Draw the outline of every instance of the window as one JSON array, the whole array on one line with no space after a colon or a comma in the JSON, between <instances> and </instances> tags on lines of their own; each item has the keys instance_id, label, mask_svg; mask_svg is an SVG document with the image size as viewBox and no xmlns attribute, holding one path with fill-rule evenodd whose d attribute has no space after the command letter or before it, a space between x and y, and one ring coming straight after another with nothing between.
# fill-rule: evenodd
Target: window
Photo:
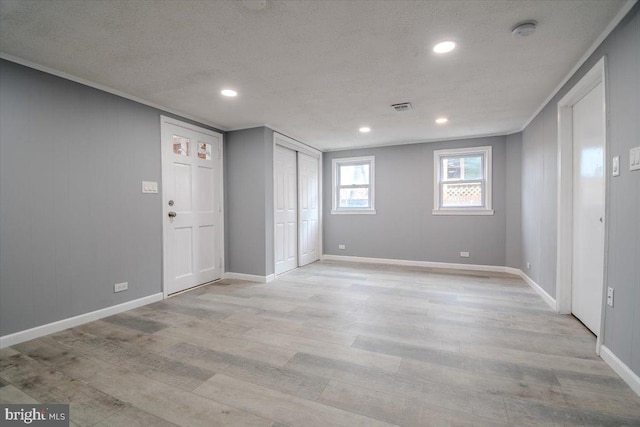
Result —
<instances>
[{"instance_id":1,"label":"window","mask_svg":"<svg viewBox=\"0 0 640 427\"><path fill-rule=\"evenodd\" d=\"M491 164L492 152L490 146L459 149L434 150L434 202L433 215L493 215L491 200Z\"/></svg>"},{"instance_id":2,"label":"window","mask_svg":"<svg viewBox=\"0 0 640 427\"><path fill-rule=\"evenodd\" d=\"M332 195L333 199L332 206L332 214L375 214L374 199L374 156L333 159L332 164L333 176Z\"/></svg>"}]
</instances>

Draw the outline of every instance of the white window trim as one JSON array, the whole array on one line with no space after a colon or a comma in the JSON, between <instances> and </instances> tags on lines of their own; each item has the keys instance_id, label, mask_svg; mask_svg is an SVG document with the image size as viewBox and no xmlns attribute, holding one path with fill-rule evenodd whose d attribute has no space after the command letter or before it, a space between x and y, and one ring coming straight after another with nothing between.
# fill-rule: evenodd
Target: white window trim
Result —
<instances>
[{"instance_id":1,"label":"white window trim","mask_svg":"<svg viewBox=\"0 0 640 427\"><path fill-rule=\"evenodd\" d=\"M494 211L492 208L492 146L483 146L481 147L473 147L453 149L434 150L434 201L432 215L493 215ZM475 155L473 154L483 154L485 159L484 164L484 190L485 206L481 207L470 207L442 208L440 205L440 194L441 184L440 180L441 174L441 160L443 157Z\"/></svg>"},{"instance_id":2,"label":"white window trim","mask_svg":"<svg viewBox=\"0 0 640 427\"><path fill-rule=\"evenodd\" d=\"M361 157L337 158L332 160L332 207L331 214L347 214L351 215L356 214L376 214L375 205L375 156L359 156ZM370 207L364 208L338 208L337 203L337 183L338 165L356 163L360 163L363 162L370 162L369 181Z\"/></svg>"}]
</instances>

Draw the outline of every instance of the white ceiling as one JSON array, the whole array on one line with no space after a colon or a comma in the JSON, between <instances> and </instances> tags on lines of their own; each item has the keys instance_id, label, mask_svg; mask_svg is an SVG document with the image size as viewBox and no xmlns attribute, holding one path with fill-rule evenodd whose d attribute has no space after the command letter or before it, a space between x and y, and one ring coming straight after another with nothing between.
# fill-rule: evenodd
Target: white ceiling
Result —
<instances>
[{"instance_id":1,"label":"white ceiling","mask_svg":"<svg viewBox=\"0 0 640 427\"><path fill-rule=\"evenodd\" d=\"M251 10L238 1L0 1L0 49L3 54L76 76L228 130L252 127L267 124L322 150L510 133L520 130L622 8L627 0L501 1L294 1L268 0L265 10ZM515 39L510 32L513 25L528 18L539 21L537 33L526 39ZM440 57L430 51L435 42L454 39L459 48ZM413 112L395 113L389 105L407 101L413 103ZM225 86L238 90L238 98L228 99L218 94ZM450 123L441 127L433 122L438 115L449 116ZM357 131L363 124L373 128L366 136Z\"/></svg>"}]
</instances>

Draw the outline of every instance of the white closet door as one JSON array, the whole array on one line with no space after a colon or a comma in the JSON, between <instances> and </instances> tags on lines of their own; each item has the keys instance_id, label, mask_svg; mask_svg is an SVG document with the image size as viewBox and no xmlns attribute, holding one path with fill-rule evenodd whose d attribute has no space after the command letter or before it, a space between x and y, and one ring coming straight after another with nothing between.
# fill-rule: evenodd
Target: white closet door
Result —
<instances>
[{"instance_id":1,"label":"white closet door","mask_svg":"<svg viewBox=\"0 0 640 427\"><path fill-rule=\"evenodd\" d=\"M597 337L600 332L603 293L605 188L604 173L605 124L604 111L604 88L602 82L573 106L573 139L574 161L573 194L573 254L572 277L572 311Z\"/></svg>"},{"instance_id":2,"label":"white closet door","mask_svg":"<svg viewBox=\"0 0 640 427\"><path fill-rule=\"evenodd\" d=\"M313 157L302 153L298 153L298 188L299 210L299 265L302 266L313 262L319 259L319 159Z\"/></svg>"},{"instance_id":3,"label":"white closet door","mask_svg":"<svg viewBox=\"0 0 640 427\"><path fill-rule=\"evenodd\" d=\"M297 256L297 175L296 152L292 150L276 145L274 154L275 192L275 273L276 275L298 267Z\"/></svg>"}]
</instances>

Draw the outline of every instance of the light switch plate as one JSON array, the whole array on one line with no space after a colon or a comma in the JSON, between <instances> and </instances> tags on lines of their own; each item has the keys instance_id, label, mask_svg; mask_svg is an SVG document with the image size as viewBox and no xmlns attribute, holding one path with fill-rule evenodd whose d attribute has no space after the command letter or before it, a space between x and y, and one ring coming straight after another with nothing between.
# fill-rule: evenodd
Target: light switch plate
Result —
<instances>
[{"instance_id":1,"label":"light switch plate","mask_svg":"<svg viewBox=\"0 0 640 427\"><path fill-rule=\"evenodd\" d=\"M158 184L157 182L149 181L142 181L142 193L158 193Z\"/></svg>"},{"instance_id":2,"label":"light switch plate","mask_svg":"<svg viewBox=\"0 0 640 427\"><path fill-rule=\"evenodd\" d=\"M630 170L632 171L636 170L640 170L640 146L630 149Z\"/></svg>"},{"instance_id":3,"label":"light switch plate","mask_svg":"<svg viewBox=\"0 0 640 427\"><path fill-rule=\"evenodd\" d=\"M607 289L607 305L610 305L608 306L613 307L614 303L613 300L614 296L614 292L613 288L609 287Z\"/></svg>"},{"instance_id":4,"label":"light switch plate","mask_svg":"<svg viewBox=\"0 0 640 427\"><path fill-rule=\"evenodd\" d=\"M620 175L620 171L619 164L620 166L619 160L620 162L620 158L619 156L615 156L612 160L612 174L614 177Z\"/></svg>"}]
</instances>

